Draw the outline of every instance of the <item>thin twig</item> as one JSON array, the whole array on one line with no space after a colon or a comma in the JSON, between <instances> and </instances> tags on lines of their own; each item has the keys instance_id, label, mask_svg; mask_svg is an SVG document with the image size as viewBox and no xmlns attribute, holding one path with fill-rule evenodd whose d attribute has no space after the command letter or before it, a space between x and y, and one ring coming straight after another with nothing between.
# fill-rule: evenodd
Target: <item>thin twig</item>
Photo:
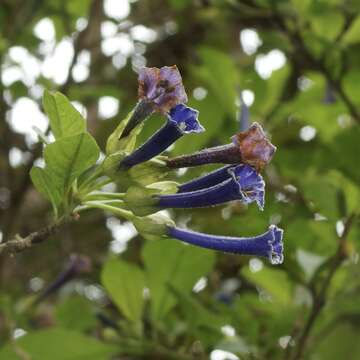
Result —
<instances>
[{"instance_id":1,"label":"thin twig","mask_svg":"<svg viewBox=\"0 0 360 360\"><path fill-rule=\"evenodd\" d=\"M332 258L329 266L329 270L326 277L322 283L320 290L314 295L312 307L309 316L301 333L292 357L287 357L288 359L297 360L301 359L305 350L309 337L311 331L317 319L326 303L326 295L332 280L336 272L343 262L347 257L346 246L346 239L355 218L355 214L351 214L348 218L345 224L343 233L339 239L338 249Z\"/></svg>"},{"instance_id":2,"label":"thin twig","mask_svg":"<svg viewBox=\"0 0 360 360\"><path fill-rule=\"evenodd\" d=\"M50 237L58 232L63 225L71 221L72 218L68 217L61 220L53 224L47 226L24 237L17 235L12 239L0 245L0 254L11 254L21 252L31 247L36 244L40 243L46 240Z\"/></svg>"}]
</instances>

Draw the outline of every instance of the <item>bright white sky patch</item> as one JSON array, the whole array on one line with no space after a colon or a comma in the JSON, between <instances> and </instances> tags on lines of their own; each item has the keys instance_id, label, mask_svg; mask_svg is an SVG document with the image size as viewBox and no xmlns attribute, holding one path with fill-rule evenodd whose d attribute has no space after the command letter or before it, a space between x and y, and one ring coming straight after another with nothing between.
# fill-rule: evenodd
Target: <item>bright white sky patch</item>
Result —
<instances>
[{"instance_id":1,"label":"bright white sky patch","mask_svg":"<svg viewBox=\"0 0 360 360\"><path fill-rule=\"evenodd\" d=\"M86 119L87 117L87 110L85 106L80 102L76 101L71 101L71 103L82 116Z\"/></svg>"},{"instance_id":2,"label":"bright white sky patch","mask_svg":"<svg viewBox=\"0 0 360 360\"><path fill-rule=\"evenodd\" d=\"M123 55L120 53L116 53L112 58L112 64L113 64L115 68L120 69L126 66L127 60L127 58Z\"/></svg>"},{"instance_id":3,"label":"bright white sky patch","mask_svg":"<svg viewBox=\"0 0 360 360\"><path fill-rule=\"evenodd\" d=\"M146 66L146 58L144 56L140 55L134 55L131 60L133 69L136 73L137 72L142 68Z\"/></svg>"},{"instance_id":4,"label":"bright white sky patch","mask_svg":"<svg viewBox=\"0 0 360 360\"><path fill-rule=\"evenodd\" d=\"M246 54L251 55L255 53L257 51L258 47L262 45L262 42L258 35L258 34L255 30L251 29L245 29L240 32L240 42L243 49Z\"/></svg>"},{"instance_id":5,"label":"bright white sky patch","mask_svg":"<svg viewBox=\"0 0 360 360\"><path fill-rule=\"evenodd\" d=\"M84 51L81 51L77 59L77 61L73 69L72 74L73 77L76 82L80 82L85 80L88 78L89 74L89 67L91 59L90 51L86 50L82 50Z\"/></svg>"},{"instance_id":6,"label":"bright white sky patch","mask_svg":"<svg viewBox=\"0 0 360 360\"><path fill-rule=\"evenodd\" d=\"M104 96L99 99L99 114L101 118L105 119L113 117L118 113L119 107L119 101L117 98L109 96Z\"/></svg>"},{"instance_id":7,"label":"bright white sky patch","mask_svg":"<svg viewBox=\"0 0 360 360\"><path fill-rule=\"evenodd\" d=\"M317 132L315 128L311 126L308 125L301 128L300 131L299 135L302 140L306 142L310 141L316 136L316 132Z\"/></svg>"},{"instance_id":8,"label":"bright white sky patch","mask_svg":"<svg viewBox=\"0 0 360 360\"><path fill-rule=\"evenodd\" d=\"M239 357L232 353L227 351L216 349L217 350L213 350L210 355L210 360L240 360Z\"/></svg>"},{"instance_id":9,"label":"bright white sky patch","mask_svg":"<svg viewBox=\"0 0 360 360\"><path fill-rule=\"evenodd\" d=\"M27 135L26 136L27 141L32 142L37 142L37 136L35 132L31 127L35 126L44 132L46 131L48 124L47 118L45 116L40 110L40 109L36 102L35 102L29 98L21 97L15 102L13 107L9 114L10 114L8 121L12 129L16 132Z\"/></svg>"},{"instance_id":10,"label":"bright white sky patch","mask_svg":"<svg viewBox=\"0 0 360 360\"><path fill-rule=\"evenodd\" d=\"M20 67L16 66L10 66L12 67L8 67L2 70L1 78L2 82L6 87L9 86L15 82L22 79L23 77L23 73Z\"/></svg>"},{"instance_id":11,"label":"bright white sky patch","mask_svg":"<svg viewBox=\"0 0 360 360\"><path fill-rule=\"evenodd\" d=\"M101 34L103 38L112 37L116 35L118 31L118 27L117 26L114 22L110 21L105 21L101 23Z\"/></svg>"},{"instance_id":12,"label":"bright white sky patch","mask_svg":"<svg viewBox=\"0 0 360 360\"><path fill-rule=\"evenodd\" d=\"M249 107L253 104L255 97L254 92L246 89L242 91L241 95L243 100L246 106L247 105Z\"/></svg>"},{"instance_id":13,"label":"bright white sky patch","mask_svg":"<svg viewBox=\"0 0 360 360\"><path fill-rule=\"evenodd\" d=\"M64 84L67 78L71 62L74 55L74 51L72 42L70 38L65 38L59 42L54 51L51 55L47 56L45 60L42 65L42 72L45 77L52 79L59 85Z\"/></svg>"},{"instance_id":14,"label":"bright white sky patch","mask_svg":"<svg viewBox=\"0 0 360 360\"><path fill-rule=\"evenodd\" d=\"M198 87L193 90L193 95L196 100L200 101L206 98L208 92L205 88L201 87Z\"/></svg>"},{"instance_id":15,"label":"bright white sky patch","mask_svg":"<svg viewBox=\"0 0 360 360\"><path fill-rule=\"evenodd\" d=\"M113 217L109 217L106 222L106 226L111 232L114 240L110 244L110 250L114 253L118 254L126 250L127 242L137 235L137 231L131 222L127 222L121 223L117 218Z\"/></svg>"},{"instance_id":16,"label":"bright white sky patch","mask_svg":"<svg viewBox=\"0 0 360 360\"><path fill-rule=\"evenodd\" d=\"M286 336L280 337L278 341L279 345L284 349L287 348L287 347L291 341L291 336L287 335Z\"/></svg>"},{"instance_id":17,"label":"bright white sky patch","mask_svg":"<svg viewBox=\"0 0 360 360\"><path fill-rule=\"evenodd\" d=\"M15 339L19 338L23 336L27 333L24 329L18 328L16 328L13 332L13 338Z\"/></svg>"},{"instance_id":18,"label":"bright white sky patch","mask_svg":"<svg viewBox=\"0 0 360 360\"><path fill-rule=\"evenodd\" d=\"M9 154L9 162L12 167L14 167L14 168L24 164L29 160L30 154L29 152L23 152L18 148L14 147L10 149Z\"/></svg>"},{"instance_id":19,"label":"bright white sky patch","mask_svg":"<svg viewBox=\"0 0 360 360\"><path fill-rule=\"evenodd\" d=\"M235 328L233 326L229 325L225 325L221 327L221 332L226 336L230 337L234 337L236 334Z\"/></svg>"},{"instance_id":20,"label":"bright white sky patch","mask_svg":"<svg viewBox=\"0 0 360 360\"><path fill-rule=\"evenodd\" d=\"M197 293L201 291L206 288L208 282L206 277L201 277L195 284L193 288L193 292Z\"/></svg>"},{"instance_id":21,"label":"bright white sky patch","mask_svg":"<svg viewBox=\"0 0 360 360\"><path fill-rule=\"evenodd\" d=\"M117 36L107 38L103 40L101 45L102 51L106 56L111 56L118 52L126 56L128 56L134 52L134 46L133 42L129 36L130 35L126 34L122 33L122 34L115 35Z\"/></svg>"},{"instance_id":22,"label":"bright white sky patch","mask_svg":"<svg viewBox=\"0 0 360 360\"><path fill-rule=\"evenodd\" d=\"M129 1L127 0L105 0L104 5L104 10L106 15L117 20L121 20L127 17L130 13L130 8Z\"/></svg>"},{"instance_id":23,"label":"bright white sky patch","mask_svg":"<svg viewBox=\"0 0 360 360\"><path fill-rule=\"evenodd\" d=\"M44 41L50 41L54 39L55 37L55 28L53 22L50 18L43 18L36 24L33 30L34 34L40 39Z\"/></svg>"},{"instance_id":24,"label":"bright white sky patch","mask_svg":"<svg viewBox=\"0 0 360 360\"><path fill-rule=\"evenodd\" d=\"M44 286L45 283L43 279L39 277L34 277L30 279L29 283L29 287L31 291L36 292L40 291Z\"/></svg>"},{"instance_id":25,"label":"bright white sky patch","mask_svg":"<svg viewBox=\"0 0 360 360\"><path fill-rule=\"evenodd\" d=\"M32 86L35 82L36 78L40 75L40 61L31 54L24 47L18 46L14 46L9 49L8 53L9 59L12 63L16 63L16 65L4 66L3 71L2 78L4 82L7 86L11 85L14 81L21 80L28 86Z\"/></svg>"},{"instance_id":26,"label":"bright white sky patch","mask_svg":"<svg viewBox=\"0 0 360 360\"><path fill-rule=\"evenodd\" d=\"M273 49L267 55L261 54L257 55L255 62L255 69L261 78L268 79L272 74L272 72L281 68L286 64L286 58L283 52L277 49Z\"/></svg>"},{"instance_id":27,"label":"bright white sky patch","mask_svg":"<svg viewBox=\"0 0 360 360\"><path fill-rule=\"evenodd\" d=\"M336 223L336 232L338 236L339 237L343 236L343 234L345 230L345 226L343 221L339 220Z\"/></svg>"},{"instance_id":28,"label":"bright white sky patch","mask_svg":"<svg viewBox=\"0 0 360 360\"><path fill-rule=\"evenodd\" d=\"M251 258L249 262L249 267L251 272L254 273L261 271L263 268L263 262L259 259L255 258Z\"/></svg>"},{"instance_id":29,"label":"bright white sky patch","mask_svg":"<svg viewBox=\"0 0 360 360\"><path fill-rule=\"evenodd\" d=\"M82 31L86 28L88 24L88 20L86 18L80 17L82 18L78 18L76 22L76 27L77 31Z\"/></svg>"},{"instance_id":30,"label":"bright white sky patch","mask_svg":"<svg viewBox=\"0 0 360 360\"><path fill-rule=\"evenodd\" d=\"M132 38L135 40L147 43L151 43L155 41L157 37L157 32L154 30L143 25L137 25L133 27L132 27L130 31Z\"/></svg>"}]
</instances>

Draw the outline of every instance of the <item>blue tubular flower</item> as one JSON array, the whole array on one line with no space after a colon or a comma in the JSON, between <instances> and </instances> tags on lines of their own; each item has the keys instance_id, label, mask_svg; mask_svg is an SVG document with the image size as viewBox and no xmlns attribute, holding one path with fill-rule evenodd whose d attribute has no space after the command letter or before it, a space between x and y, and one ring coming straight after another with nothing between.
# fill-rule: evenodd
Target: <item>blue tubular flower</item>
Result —
<instances>
[{"instance_id":1,"label":"blue tubular flower","mask_svg":"<svg viewBox=\"0 0 360 360\"><path fill-rule=\"evenodd\" d=\"M201 247L230 253L245 255L253 255L268 258L272 264L276 265L283 263L283 244L282 240L283 236L283 230L279 228L275 225L271 225L268 231L261 235L254 237L245 238L210 235L177 228L178 227L167 227L169 236L184 242Z\"/></svg>"},{"instance_id":2,"label":"blue tubular flower","mask_svg":"<svg viewBox=\"0 0 360 360\"><path fill-rule=\"evenodd\" d=\"M264 204L264 188L265 184L261 176L249 165L239 165L239 166L228 168L229 175L228 179L218 184L208 188L182 193L167 195L159 195L157 198L157 205L161 208L191 208L212 206L235 200L239 200L247 204L255 201L262 211Z\"/></svg>"},{"instance_id":3,"label":"blue tubular flower","mask_svg":"<svg viewBox=\"0 0 360 360\"><path fill-rule=\"evenodd\" d=\"M150 139L131 154L123 159L120 166L124 168L129 168L152 158L161 153L178 139L185 134L192 133L198 133L204 131L204 129L198 120L198 111L182 104L180 104L171 109L168 115L168 122L150 138Z\"/></svg>"},{"instance_id":4,"label":"blue tubular flower","mask_svg":"<svg viewBox=\"0 0 360 360\"><path fill-rule=\"evenodd\" d=\"M234 166L228 165L213 171L205 175L180 185L178 189L178 193L193 191L206 188L211 187L220 183L230 178L231 176L228 170Z\"/></svg>"}]
</instances>

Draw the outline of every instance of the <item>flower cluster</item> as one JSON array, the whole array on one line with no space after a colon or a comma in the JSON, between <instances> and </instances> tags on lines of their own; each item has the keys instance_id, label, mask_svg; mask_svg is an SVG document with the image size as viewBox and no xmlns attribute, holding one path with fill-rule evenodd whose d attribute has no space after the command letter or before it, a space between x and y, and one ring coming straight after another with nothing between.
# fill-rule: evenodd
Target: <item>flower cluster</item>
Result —
<instances>
[{"instance_id":1,"label":"flower cluster","mask_svg":"<svg viewBox=\"0 0 360 360\"><path fill-rule=\"evenodd\" d=\"M229 237L204 234L178 228L172 220L167 220L155 213L162 209L179 208L199 208L213 206L233 201L239 201L245 204L255 203L262 211L264 207L265 183L260 173L272 158L276 149L267 138L261 126L256 123L234 135L229 144L206 149L190 154L169 158L161 155L166 149L181 137L190 133L200 133L205 130L198 120L199 112L185 105L187 98L177 66L160 68L143 68L139 74L139 101L118 134L118 140L125 143L122 150L113 155L117 161L116 176L126 182L127 190L122 199L117 201L126 207L118 211L131 218L140 232L165 236L198 246L230 253L267 257L273 265L283 263L283 230L272 224L265 233L254 237ZM186 183L180 184L169 181L158 181L173 169L203 165L204 164L225 164L214 171ZM166 116L166 123L143 144L134 150L129 144L135 144L133 138L141 125L154 111Z\"/></svg>"}]
</instances>

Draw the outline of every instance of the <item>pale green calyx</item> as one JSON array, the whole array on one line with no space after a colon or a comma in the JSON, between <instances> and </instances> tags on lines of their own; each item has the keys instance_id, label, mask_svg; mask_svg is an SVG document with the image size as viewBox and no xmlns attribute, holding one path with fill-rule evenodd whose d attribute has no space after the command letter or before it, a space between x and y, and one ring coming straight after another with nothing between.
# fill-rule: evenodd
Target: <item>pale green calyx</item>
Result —
<instances>
[{"instance_id":1,"label":"pale green calyx","mask_svg":"<svg viewBox=\"0 0 360 360\"><path fill-rule=\"evenodd\" d=\"M168 227L174 227L175 223L168 217L161 214L154 214L144 217L135 217L133 220L134 225L139 233L143 235L148 235L167 236L168 231Z\"/></svg>"},{"instance_id":2,"label":"pale green calyx","mask_svg":"<svg viewBox=\"0 0 360 360\"><path fill-rule=\"evenodd\" d=\"M157 205L158 204L158 200L157 196L163 194L170 194L176 192L178 187L177 183L170 181L166 181L162 182L154 183L145 187L139 185L131 186L127 191L125 195L124 200L129 209L137 216L143 216L151 214L156 212L160 210Z\"/></svg>"}]
</instances>

